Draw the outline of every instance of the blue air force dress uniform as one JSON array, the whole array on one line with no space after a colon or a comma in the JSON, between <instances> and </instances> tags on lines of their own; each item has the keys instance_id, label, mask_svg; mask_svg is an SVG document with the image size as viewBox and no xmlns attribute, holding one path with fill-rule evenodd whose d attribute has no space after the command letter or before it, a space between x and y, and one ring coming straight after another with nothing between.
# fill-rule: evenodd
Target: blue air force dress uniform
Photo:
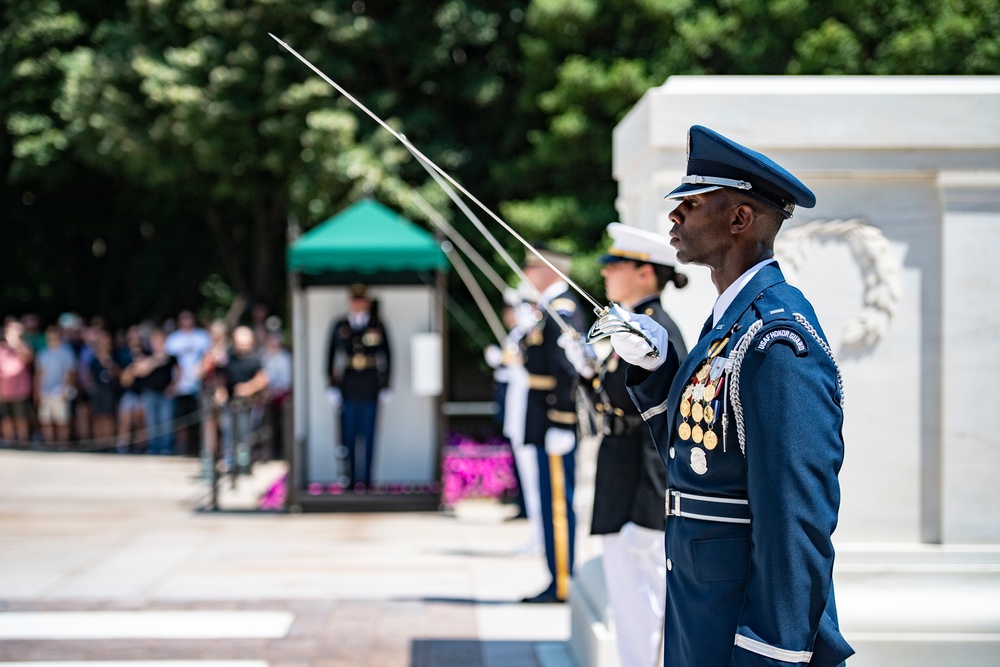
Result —
<instances>
[{"instance_id":1,"label":"blue air force dress uniform","mask_svg":"<svg viewBox=\"0 0 1000 667\"><path fill-rule=\"evenodd\" d=\"M652 432L667 469L666 525L667 587L664 664L672 667L767 666L806 664L821 667L839 665L854 652L839 631L832 582L834 551L830 538L836 526L840 496L837 476L843 460L843 395L839 371L811 305L797 288L787 285L777 264L767 261L752 268L722 296L698 341L674 375L668 365L650 372L634 366L629 371L630 392ZM737 188L790 216L795 204L812 207L816 198L801 182L771 160L698 125L688 132L688 174L668 198L678 198L723 187Z\"/></svg>"},{"instance_id":2,"label":"blue air force dress uniform","mask_svg":"<svg viewBox=\"0 0 1000 667\"><path fill-rule=\"evenodd\" d=\"M666 568L663 542L666 469L657 451L649 430L628 393L626 374L629 365L613 352L601 363L591 385L596 409L603 417L604 434L597 455L591 534L603 536L603 564L606 590L612 609L622 667L650 667L656 664L661 644ZM614 243L600 262L604 264L626 260L669 266L676 265L675 252L665 237L613 222L608 229ZM648 316L669 331L668 349L660 353L665 356L663 375L674 373L687 354L679 329L662 307L659 293L627 305L631 311Z\"/></svg>"},{"instance_id":3,"label":"blue air force dress uniform","mask_svg":"<svg viewBox=\"0 0 1000 667\"><path fill-rule=\"evenodd\" d=\"M541 516L546 560L552 583L541 594L524 600L528 602L561 602L567 599L574 564L576 520L573 506L575 483L576 438L578 422L576 410L577 371L557 342L562 332L558 323L545 309L540 307L540 322L521 339L524 349L524 366L528 373L528 388L524 440L526 444L534 445L537 457ZM582 308L566 283L561 281L548 287L539 297L567 324L581 333L586 330ZM572 434L574 446L564 454L548 454L545 444L549 430L556 429ZM569 268L569 257L543 250L551 262L566 273ZM526 261L527 266L540 261L530 254Z\"/></svg>"}]
</instances>

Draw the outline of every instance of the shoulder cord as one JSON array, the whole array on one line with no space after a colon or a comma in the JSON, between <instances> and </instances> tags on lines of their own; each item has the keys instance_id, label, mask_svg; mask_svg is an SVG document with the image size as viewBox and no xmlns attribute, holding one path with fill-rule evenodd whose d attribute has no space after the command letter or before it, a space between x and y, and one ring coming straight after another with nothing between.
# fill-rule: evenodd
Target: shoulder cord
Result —
<instances>
[{"instance_id":1,"label":"shoulder cord","mask_svg":"<svg viewBox=\"0 0 1000 667\"><path fill-rule=\"evenodd\" d=\"M805 317L798 313L793 313L794 318L813 336L828 356L833 364L837 373L837 381L841 407L843 407L845 400L844 391L841 372L832 351L825 340L820 337L818 333L808 321Z\"/></svg>"},{"instance_id":2,"label":"shoulder cord","mask_svg":"<svg viewBox=\"0 0 1000 667\"><path fill-rule=\"evenodd\" d=\"M731 390L732 402L741 452L745 455L745 427L739 389L740 385L740 375L743 362L751 341L763 325L762 320L756 320L738 342L729 356L726 367ZM844 394L842 376L831 349L805 317L798 313L792 313L795 320L806 329L817 342L833 363L837 373L838 390L840 394L840 405L844 406Z\"/></svg>"},{"instance_id":3,"label":"shoulder cord","mask_svg":"<svg viewBox=\"0 0 1000 667\"><path fill-rule=\"evenodd\" d=\"M741 452L745 455L745 429L742 406L739 389L741 369L746 352L753 338L763 325L763 320L756 320L748 329L731 352L725 369L730 376L728 393L731 389L731 401L734 409L734 413Z\"/></svg>"}]
</instances>

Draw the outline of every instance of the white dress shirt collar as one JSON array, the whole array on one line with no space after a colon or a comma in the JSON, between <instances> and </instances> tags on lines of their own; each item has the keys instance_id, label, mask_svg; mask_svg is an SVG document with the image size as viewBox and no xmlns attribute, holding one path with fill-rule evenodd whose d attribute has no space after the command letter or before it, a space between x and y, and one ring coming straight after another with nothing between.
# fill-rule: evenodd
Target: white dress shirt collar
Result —
<instances>
[{"instance_id":1,"label":"white dress shirt collar","mask_svg":"<svg viewBox=\"0 0 1000 667\"><path fill-rule=\"evenodd\" d=\"M353 330L359 330L367 327L370 318L368 312L361 312L359 313L350 313L348 317L349 323Z\"/></svg>"},{"instance_id":2,"label":"white dress shirt collar","mask_svg":"<svg viewBox=\"0 0 1000 667\"><path fill-rule=\"evenodd\" d=\"M760 262L749 269L745 272L735 281L718 297L713 309L713 317L712 326L714 327L722 317L735 298L746 284L750 282L757 272L765 266L776 261L772 256Z\"/></svg>"}]
</instances>

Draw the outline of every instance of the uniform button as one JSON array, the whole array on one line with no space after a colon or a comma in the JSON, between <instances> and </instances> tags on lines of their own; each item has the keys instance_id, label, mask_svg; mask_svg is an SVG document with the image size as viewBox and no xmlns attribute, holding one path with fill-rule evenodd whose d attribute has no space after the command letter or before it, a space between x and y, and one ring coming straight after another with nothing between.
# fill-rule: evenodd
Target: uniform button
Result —
<instances>
[{"instance_id":1,"label":"uniform button","mask_svg":"<svg viewBox=\"0 0 1000 667\"><path fill-rule=\"evenodd\" d=\"M670 446L669 451L669 456L672 460L673 459L675 458L675 450L673 446Z\"/></svg>"},{"instance_id":2,"label":"uniform button","mask_svg":"<svg viewBox=\"0 0 1000 667\"><path fill-rule=\"evenodd\" d=\"M672 563L671 559L667 558L666 563L667 570L670 571L672 570Z\"/></svg>"}]
</instances>

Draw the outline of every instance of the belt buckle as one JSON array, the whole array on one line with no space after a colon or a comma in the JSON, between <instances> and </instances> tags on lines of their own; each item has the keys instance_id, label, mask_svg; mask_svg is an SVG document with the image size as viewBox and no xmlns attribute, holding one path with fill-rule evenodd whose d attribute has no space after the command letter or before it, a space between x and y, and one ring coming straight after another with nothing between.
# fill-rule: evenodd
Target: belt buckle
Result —
<instances>
[{"instance_id":1,"label":"belt buckle","mask_svg":"<svg viewBox=\"0 0 1000 667\"><path fill-rule=\"evenodd\" d=\"M667 489L667 516L680 516L681 508L681 494L678 490Z\"/></svg>"}]
</instances>

